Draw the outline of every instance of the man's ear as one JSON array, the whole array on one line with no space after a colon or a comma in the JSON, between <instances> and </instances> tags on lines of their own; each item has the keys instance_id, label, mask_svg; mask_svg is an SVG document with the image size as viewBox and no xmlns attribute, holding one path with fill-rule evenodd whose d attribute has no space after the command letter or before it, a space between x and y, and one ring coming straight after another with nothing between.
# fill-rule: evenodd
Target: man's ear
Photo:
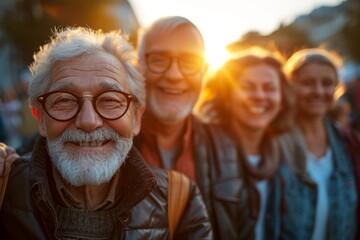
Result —
<instances>
[{"instance_id":1,"label":"man's ear","mask_svg":"<svg viewBox=\"0 0 360 240\"><path fill-rule=\"evenodd\" d=\"M132 133L134 137L135 136L139 134L141 128L141 124L142 116L145 110L145 107L141 107L143 108L140 108L136 110L135 111L133 125Z\"/></svg>"},{"instance_id":2,"label":"man's ear","mask_svg":"<svg viewBox=\"0 0 360 240\"><path fill-rule=\"evenodd\" d=\"M31 111L33 116L38 122L38 126L40 135L44 137L46 136L45 131L46 133L45 128L44 121L42 112L37 108L33 107L31 107Z\"/></svg>"}]
</instances>

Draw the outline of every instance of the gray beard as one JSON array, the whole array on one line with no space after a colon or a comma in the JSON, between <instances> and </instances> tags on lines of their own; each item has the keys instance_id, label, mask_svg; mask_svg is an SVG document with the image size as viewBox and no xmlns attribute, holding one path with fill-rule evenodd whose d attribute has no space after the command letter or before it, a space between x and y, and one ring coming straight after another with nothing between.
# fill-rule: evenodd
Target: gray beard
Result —
<instances>
[{"instance_id":1,"label":"gray beard","mask_svg":"<svg viewBox=\"0 0 360 240\"><path fill-rule=\"evenodd\" d=\"M156 98L154 94L151 94L148 98L147 110L152 112L156 117L156 118L161 120L163 122L170 124L178 122L184 119L189 116L192 112L193 105L188 104L185 106L177 102L171 102L172 106L172 113L170 113L167 111L163 109L163 108ZM170 105L170 103L167 103L167 105ZM167 108L171 108L171 107L167 106ZM180 109L175 111L174 109Z\"/></svg>"},{"instance_id":2,"label":"gray beard","mask_svg":"<svg viewBox=\"0 0 360 240\"><path fill-rule=\"evenodd\" d=\"M110 181L115 174L124 162L133 144L133 137L127 138L122 137L112 129L102 128L89 133L76 129L68 129L63 132L59 138L53 141L48 141L48 151L52 162L63 178L73 186L94 185L98 185L105 182ZM112 140L116 142L116 144L113 151L96 153L78 152L66 149L65 144L67 142L73 142L77 143L84 142L101 142L108 141Z\"/></svg>"}]
</instances>

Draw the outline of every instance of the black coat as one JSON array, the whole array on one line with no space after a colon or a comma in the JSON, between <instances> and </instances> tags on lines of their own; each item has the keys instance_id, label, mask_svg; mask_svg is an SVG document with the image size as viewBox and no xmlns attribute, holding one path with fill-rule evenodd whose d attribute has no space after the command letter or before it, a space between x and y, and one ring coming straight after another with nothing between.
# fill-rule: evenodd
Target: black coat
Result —
<instances>
[{"instance_id":1,"label":"black coat","mask_svg":"<svg viewBox=\"0 0 360 240\"><path fill-rule=\"evenodd\" d=\"M57 210L59 206L51 171L52 166L46 151L46 140L41 137L35 146L33 153L19 159L13 163L8 185L0 215L0 239L59 239L59 215ZM113 223L112 233L109 239L169 239L169 234L167 212L167 173L160 169L149 167L134 147L130 152L126 162L122 167L125 173L123 194L114 210L116 217ZM212 233L205 207L197 187L191 182L189 201L182 217L175 232L174 239L212 239ZM83 217L82 221L74 221L81 229L83 222L92 222L85 218L96 213L84 210L76 210L79 217ZM99 219L95 218L91 220L98 223ZM72 227L71 223L67 224Z\"/></svg>"}]
</instances>

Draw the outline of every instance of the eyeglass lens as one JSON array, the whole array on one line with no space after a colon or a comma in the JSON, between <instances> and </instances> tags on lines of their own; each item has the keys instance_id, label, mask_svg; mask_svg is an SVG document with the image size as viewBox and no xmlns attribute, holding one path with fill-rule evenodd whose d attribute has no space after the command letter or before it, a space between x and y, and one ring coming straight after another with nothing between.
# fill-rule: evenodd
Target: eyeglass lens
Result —
<instances>
[{"instance_id":1,"label":"eyeglass lens","mask_svg":"<svg viewBox=\"0 0 360 240\"><path fill-rule=\"evenodd\" d=\"M166 54L160 53L152 53L147 55L147 62L149 70L156 73L162 73L168 70L172 62L172 59L176 59L180 70L184 75L191 75L195 74L200 71L200 70L204 63L204 61L201 57L194 55L186 54L188 55L183 55L179 57L172 57Z\"/></svg>"},{"instance_id":2,"label":"eyeglass lens","mask_svg":"<svg viewBox=\"0 0 360 240\"><path fill-rule=\"evenodd\" d=\"M57 120L64 121L69 120L76 116L82 106L82 99L73 94L66 92L54 92L50 94L45 96L42 101L46 112L53 118ZM93 103L96 112L101 116L107 119L115 119L119 118L125 114L129 106L130 102L123 92L116 91L109 91L101 94L94 98L95 103Z\"/></svg>"}]
</instances>

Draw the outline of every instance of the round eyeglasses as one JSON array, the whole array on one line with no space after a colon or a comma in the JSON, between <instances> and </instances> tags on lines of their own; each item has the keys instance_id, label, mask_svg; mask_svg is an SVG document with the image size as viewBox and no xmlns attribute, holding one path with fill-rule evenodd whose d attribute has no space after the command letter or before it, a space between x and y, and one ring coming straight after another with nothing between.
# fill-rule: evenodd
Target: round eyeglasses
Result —
<instances>
[{"instance_id":1,"label":"round eyeglasses","mask_svg":"<svg viewBox=\"0 0 360 240\"><path fill-rule=\"evenodd\" d=\"M80 111L82 107L83 103L82 99L87 97L88 98L92 98L92 103L95 110L102 118L109 120L115 120L121 118L127 111L131 102L134 98L132 95L124 92L115 90L103 92L98 95L94 96L90 95L78 96L70 92L64 91L55 91L47 93L38 97L37 99L41 104L43 108L48 115L55 120L60 121L68 121L74 118Z\"/></svg>"},{"instance_id":2,"label":"round eyeglasses","mask_svg":"<svg viewBox=\"0 0 360 240\"><path fill-rule=\"evenodd\" d=\"M174 58L176 60L179 68L181 72L184 76L188 76L193 75L199 72L203 67L205 62L203 58L199 56L192 54L185 54L178 57L171 56L168 54L161 52L157 52L153 53L149 53L145 55L146 57L147 68L154 73L163 73L167 71L171 65Z\"/></svg>"}]
</instances>

